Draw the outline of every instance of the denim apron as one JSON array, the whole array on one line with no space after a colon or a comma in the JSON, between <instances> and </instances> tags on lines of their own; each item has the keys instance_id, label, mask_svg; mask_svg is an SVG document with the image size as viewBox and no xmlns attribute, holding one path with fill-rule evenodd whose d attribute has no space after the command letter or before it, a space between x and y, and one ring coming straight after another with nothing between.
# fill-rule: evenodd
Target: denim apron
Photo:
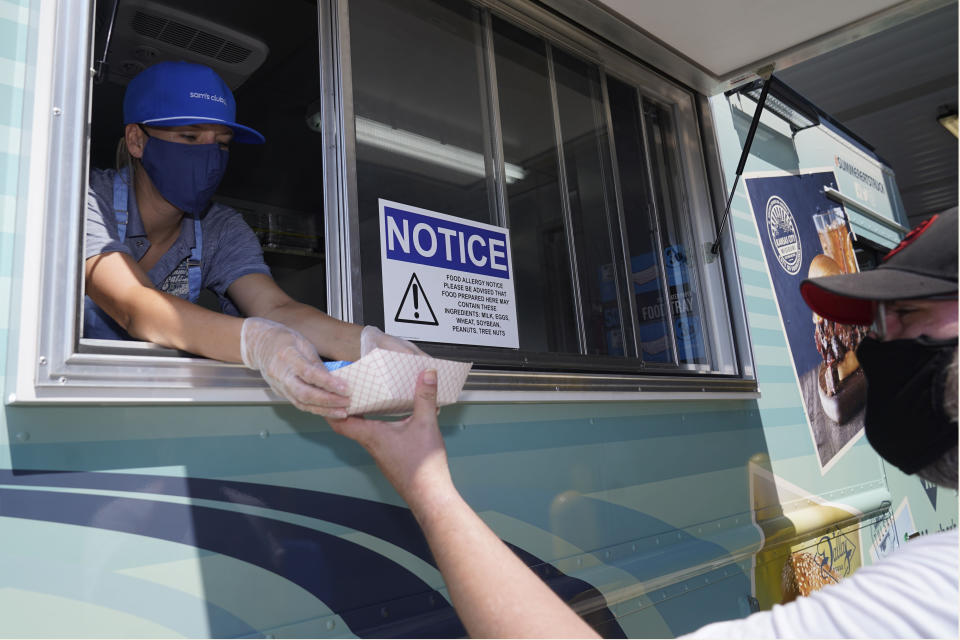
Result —
<instances>
[{"instance_id":1,"label":"denim apron","mask_svg":"<svg viewBox=\"0 0 960 640\"><path fill-rule=\"evenodd\" d=\"M134 340L129 334L87 296L84 301L84 316L83 337L87 338L121 340ZM119 238L122 243L125 239L128 216L127 206L128 202L128 169L115 173L113 184L113 201ZM188 300L194 303L198 300L201 290L202 231L199 219L194 218L195 245L188 260Z\"/></svg>"}]
</instances>

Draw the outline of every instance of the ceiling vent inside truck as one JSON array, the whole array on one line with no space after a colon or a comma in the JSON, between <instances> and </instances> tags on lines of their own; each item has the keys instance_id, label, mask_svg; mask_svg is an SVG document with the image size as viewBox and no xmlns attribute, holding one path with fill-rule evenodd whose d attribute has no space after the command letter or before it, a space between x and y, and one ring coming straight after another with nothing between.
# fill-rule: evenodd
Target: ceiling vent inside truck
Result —
<instances>
[{"instance_id":1,"label":"ceiling vent inside truck","mask_svg":"<svg viewBox=\"0 0 960 640\"><path fill-rule=\"evenodd\" d=\"M149 0L125 0L118 8L110 44L108 75L111 81L124 85L140 71L157 62L168 60L181 60L204 64L214 69L233 90L238 87L266 60L269 50L264 42L218 24L210 19L165 6Z\"/></svg>"}]
</instances>

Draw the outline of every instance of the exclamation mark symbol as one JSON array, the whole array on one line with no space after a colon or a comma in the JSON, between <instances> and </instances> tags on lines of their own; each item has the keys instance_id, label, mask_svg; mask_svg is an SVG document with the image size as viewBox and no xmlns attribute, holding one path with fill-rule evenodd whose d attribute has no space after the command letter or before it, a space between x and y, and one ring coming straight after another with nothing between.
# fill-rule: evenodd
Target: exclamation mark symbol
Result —
<instances>
[{"instance_id":1,"label":"exclamation mark symbol","mask_svg":"<svg viewBox=\"0 0 960 640\"><path fill-rule=\"evenodd\" d=\"M415 282L412 286L413 300L415 310L418 309L419 309L419 299L418 290L419 288ZM415 311L414 315L415 319L420 317L419 311Z\"/></svg>"}]
</instances>

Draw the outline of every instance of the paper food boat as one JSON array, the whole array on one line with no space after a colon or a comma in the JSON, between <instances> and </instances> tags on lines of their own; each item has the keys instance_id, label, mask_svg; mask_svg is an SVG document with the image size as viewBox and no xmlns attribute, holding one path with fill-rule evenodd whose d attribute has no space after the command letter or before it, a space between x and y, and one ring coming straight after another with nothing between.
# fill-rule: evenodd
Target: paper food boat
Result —
<instances>
[{"instance_id":1,"label":"paper food boat","mask_svg":"<svg viewBox=\"0 0 960 640\"><path fill-rule=\"evenodd\" d=\"M347 382L350 388L351 403L347 410L350 415L400 413L412 411L417 378L422 370L433 369L437 371L438 387L437 406L455 404L473 364L389 351L381 349L375 349L359 360L332 370L332 375Z\"/></svg>"}]
</instances>

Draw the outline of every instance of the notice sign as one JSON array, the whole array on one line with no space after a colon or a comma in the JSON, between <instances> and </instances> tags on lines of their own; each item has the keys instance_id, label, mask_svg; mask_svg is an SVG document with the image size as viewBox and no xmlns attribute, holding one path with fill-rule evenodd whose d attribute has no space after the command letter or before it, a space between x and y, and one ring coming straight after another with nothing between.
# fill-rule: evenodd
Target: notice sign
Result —
<instances>
[{"instance_id":1,"label":"notice sign","mask_svg":"<svg viewBox=\"0 0 960 640\"><path fill-rule=\"evenodd\" d=\"M509 229L498 227L380 199L379 212L385 331L393 335L421 341L519 348Z\"/></svg>"}]
</instances>

